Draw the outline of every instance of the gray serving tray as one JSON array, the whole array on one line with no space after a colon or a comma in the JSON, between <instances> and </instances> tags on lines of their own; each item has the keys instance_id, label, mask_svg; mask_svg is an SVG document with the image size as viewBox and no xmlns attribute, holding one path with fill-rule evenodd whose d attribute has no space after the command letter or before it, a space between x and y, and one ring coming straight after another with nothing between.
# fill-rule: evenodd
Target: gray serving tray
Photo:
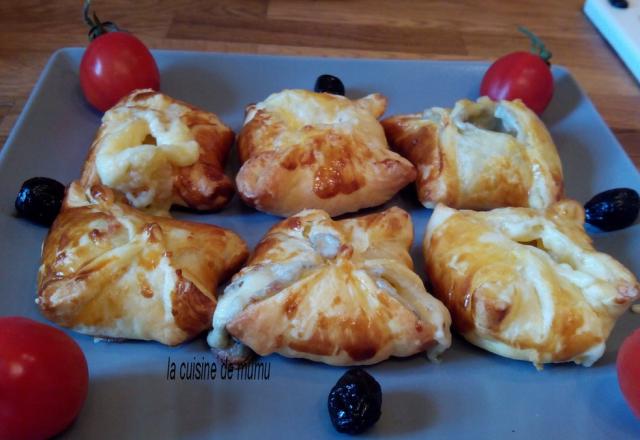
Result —
<instances>
[{"instance_id":1,"label":"gray serving tray","mask_svg":"<svg viewBox=\"0 0 640 440\"><path fill-rule=\"evenodd\" d=\"M423 356L390 360L368 368L383 387L382 419L364 437L378 438L553 439L640 438L640 420L635 419L619 391L615 368L616 353L623 338L640 325L640 316L628 313L618 321L603 358L592 368L569 365L546 366L540 373L529 363L505 359L477 349L457 337L438 365L427 361ZM327 393L346 369L274 356L258 359L270 368L268 380L221 379L221 363L215 380L167 381L168 358L179 368L181 362L214 362L203 337L174 349L150 342L95 343L91 337L69 332L87 354L91 378L88 399L76 423L62 437L79 439L202 438L314 438L343 437L334 431L327 413ZM342 78L351 98L379 91L390 99L387 115L418 111L431 106L449 106L460 97L476 98L486 63L312 58L155 51L165 93L216 113L237 131L241 126L245 106L284 88L312 88L317 75L329 72ZM57 51L47 65L0 156L0 315L24 315L44 322L34 303L40 247L47 230L14 217L13 201L22 181L34 176L48 176L67 183L79 177L81 166L102 116L86 104L79 87L78 68L83 50L75 48ZM563 160L567 195L583 202L602 190L623 185L640 191L640 176L579 86L565 69L554 66L556 93L544 116ZM244 207L236 197L230 207L217 214L200 215L177 212L177 217L224 226L238 232L252 247L277 219ZM639 274L640 223L619 232L592 233L597 248L612 255ZM405 190L385 206L398 205L412 212L415 227L414 260L421 277L423 263L419 247L430 212L417 203L411 190Z\"/></svg>"}]
</instances>

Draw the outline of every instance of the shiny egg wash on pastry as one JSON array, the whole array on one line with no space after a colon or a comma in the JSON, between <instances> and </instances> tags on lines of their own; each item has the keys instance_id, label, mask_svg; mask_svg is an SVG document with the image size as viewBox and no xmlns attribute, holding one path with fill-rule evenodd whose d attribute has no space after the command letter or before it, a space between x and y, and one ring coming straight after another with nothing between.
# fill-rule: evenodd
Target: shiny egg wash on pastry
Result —
<instances>
[{"instance_id":1,"label":"shiny egg wash on pastry","mask_svg":"<svg viewBox=\"0 0 640 440\"><path fill-rule=\"evenodd\" d=\"M82 184L88 188L95 184L102 184L123 192L132 206L157 214L166 214L172 204L200 210L211 210L220 209L228 203L234 192L233 182L223 173L224 164L234 139L234 133L213 114L201 110L152 90L146 89L133 92L104 114L101 125L92 146L82 174Z\"/></svg>"},{"instance_id":2,"label":"shiny egg wash on pastry","mask_svg":"<svg viewBox=\"0 0 640 440\"><path fill-rule=\"evenodd\" d=\"M377 363L391 356L408 356L425 351L432 360L451 345L450 316L443 304L428 293L421 280L412 270L412 261L408 252L413 239L413 228L409 213L394 207L384 212L335 222L322 210L305 210L275 225L258 244L247 266L235 275L221 297L213 319L213 328L208 337L208 342L220 356L240 361L243 344L262 356L275 353L290 357L308 359L334 365L361 365Z\"/></svg>"},{"instance_id":3,"label":"shiny egg wash on pastry","mask_svg":"<svg viewBox=\"0 0 640 440\"><path fill-rule=\"evenodd\" d=\"M563 200L544 210L525 208L502 208L487 212L459 211L438 204L428 224L424 242L426 269L434 294L443 301L451 312L454 326L468 341L491 352L510 358L530 361L539 367L545 363L570 362L590 366L603 355L606 341L617 319L640 294L640 286L632 273L610 256L596 251L583 227L584 209L575 201Z\"/></svg>"},{"instance_id":4,"label":"shiny egg wash on pastry","mask_svg":"<svg viewBox=\"0 0 640 440\"><path fill-rule=\"evenodd\" d=\"M38 278L38 304L43 314L53 322L82 333L99 337L152 340L171 345L178 344L195 336L209 328L216 303L216 286L239 268L249 255L243 240L233 232L215 226L151 216L129 206L122 196L108 188L98 185L85 189L76 181L69 188L61 210L44 243Z\"/></svg>"},{"instance_id":5,"label":"shiny egg wash on pastry","mask_svg":"<svg viewBox=\"0 0 640 440\"><path fill-rule=\"evenodd\" d=\"M422 113L393 116L382 121L390 146L416 165L418 173L416 184L419 199L426 208L433 208L438 202L454 208L482 210L503 207L523 207L544 208L563 197L563 177L561 163L551 136L540 119L519 100L495 102L484 96L475 102L464 99L457 102L452 110L437 107L426 110Z\"/></svg>"},{"instance_id":6,"label":"shiny egg wash on pastry","mask_svg":"<svg viewBox=\"0 0 640 440\"><path fill-rule=\"evenodd\" d=\"M356 100L326 93L316 93L304 90L285 90L268 97L265 101L247 107L245 122L238 139L238 147L242 166L236 178L238 191L244 201L258 210L282 216L292 215L306 208L322 209L334 216L381 204L389 200L399 190L415 179L416 173L411 163L389 149L383 130L377 118L384 114L387 99L378 93Z\"/></svg>"}]
</instances>

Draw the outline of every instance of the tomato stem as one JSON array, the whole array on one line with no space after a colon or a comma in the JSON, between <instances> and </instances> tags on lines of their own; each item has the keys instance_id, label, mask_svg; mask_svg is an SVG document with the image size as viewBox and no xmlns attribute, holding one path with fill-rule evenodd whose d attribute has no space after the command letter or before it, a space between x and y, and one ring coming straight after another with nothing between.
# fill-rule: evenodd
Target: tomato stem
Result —
<instances>
[{"instance_id":1,"label":"tomato stem","mask_svg":"<svg viewBox=\"0 0 640 440\"><path fill-rule=\"evenodd\" d=\"M91 0L85 0L83 7L83 18L86 23L90 28L89 33L88 31L89 40L92 41L99 36L109 32L114 32L121 31L115 23L109 21L103 22L100 21L94 10L93 15L93 20L90 16L89 11L91 4Z\"/></svg>"},{"instance_id":2,"label":"tomato stem","mask_svg":"<svg viewBox=\"0 0 640 440\"><path fill-rule=\"evenodd\" d=\"M518 30L524 34L530 39L531 45L531 52L539 56L548 64L550 64L550 60L552 56L552 54L545 46L542 40L535 34L526 28L522 26L518 26Z\"/></svg>"}]
</instances>

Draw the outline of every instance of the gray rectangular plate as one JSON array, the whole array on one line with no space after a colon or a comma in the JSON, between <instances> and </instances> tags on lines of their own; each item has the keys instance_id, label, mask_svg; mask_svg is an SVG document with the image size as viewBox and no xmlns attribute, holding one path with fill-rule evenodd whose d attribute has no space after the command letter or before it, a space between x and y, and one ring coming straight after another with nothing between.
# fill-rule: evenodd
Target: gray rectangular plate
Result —
<instances>
[{"instance_id":1,"label":"gray rectangular plate","mask_svg":"<svg viewBox=\"0 0 640 440\"><path fill-rule=\"evenodd\" d=\"M531 364L498 357L473 347L457 337L439 364L429 363L423 356L389 360L368 369L380 382L383 389L383 417L366 437L495 439L500 438L640 438L640 423L626 406L617 384L614 359L622 339L640 325L640 316L626 313L616 325L603 358L591 368L568 365L547 366L539 373ZM326 409L328 392L345 369L274 356L261 360L270 362L270 380L167 381L166 374L169 356L174 362L213 361L203 337L174 349L150 342L94 343L92 338L70 332L87 356L91 378L88 399L77 421L64 436L70 438L312 438L341 437L332 428ZM163 92L214 112L237 132L241 126L245 106L283 88L311 88L318 74L331 73L343 79L351 98L379 91L389 99L387 115L419 111L430 106L450 106L461 97L476 98L486 63L281 57L157 51L155 55L161 71ZM62 49L52 56L0 156L0 281L0 315L24 315L44 322L34 303L40 247L47 230L14 217L13 201L22 181L34 176L47 176L68 183L77 177L102 116L86 105L79 87L78 68L83 49ZM640 176L583 92L565 69L554 67L556 93L543 118L550 129L563 161L567 196L584 202L599 191L622 185L640 190ZM217 214L202 215L177 213L180 218L221 225L237 232L253 247L276 218L244 207L236 197L230 207ZM616 257L637 274L640 270L640 223L624 230L610 233L592 233L597 248ZM419 247L430 212L416 202L410 191L404 190L385 206L398 205L412 212L416 238L412 252L421 277L423 261Z\"/></svg>"}]
</instances>

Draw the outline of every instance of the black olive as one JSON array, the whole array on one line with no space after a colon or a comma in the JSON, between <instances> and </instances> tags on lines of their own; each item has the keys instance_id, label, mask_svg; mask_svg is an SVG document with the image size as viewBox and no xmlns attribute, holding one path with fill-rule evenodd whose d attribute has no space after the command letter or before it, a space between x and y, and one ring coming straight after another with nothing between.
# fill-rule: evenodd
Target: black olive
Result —
<instances>
[{"instance_id":1,"label":"black olive","mask_svg":"<svg viewBox=\"0 0 640 440\"><path fill-rule=\"evenodd\" d=\"M369 374L361 368L352 368L343 375L332 389L328 398L328 408L332 423L338 432L350 434L360 434L376 423L380 417L381 413L382 394L380 384Z\"/></svg>"},{"instance_id":2,"label":"black olive","mask_svg":"<svg viewBox=\"0 0 640 440\"><path fill-rule=\"evenodd\" d=\"M627 0L609 0L609 2L612 6L617 8L624 9L628 8L629 5Z\"/></svg>"},{"instance_id":3,"label":"black olive","mask_svg":"<svg viewBox=\"0 0 640 440\"><path fill-rule=\"evenodd\" d=\"M314 91L320 93L327 93L344 96L346 91L342 82L338 77L331 75L327 74L323 74L318 77L315 84Z\"/></svg>"},{"instance_id":4,"label":"black olive","mask_svg":"<svg viewBox=\"0 0 640 440\"><path fill-rule=\"evenodd\" d=\"M51 225L60 211L65 192L65 186L56 180L44 177L34 177L24 182L19 192L15 202L15 207L19 216L40 224L47 226Z\"/></svg>"},{"instance_id":5,"label":"black olive","mask_svg":"<svg viewBox=\"0 0 640 440\"><path fill-rule=\"evenodd\" d=\"M627 188L615 188L599 193L585 204L585 212L586 222L595 226L605 231L611 231L624 228L633 224L640 210L640 198L638 194L635 190Z\"/></svg>"}]
</instances>

